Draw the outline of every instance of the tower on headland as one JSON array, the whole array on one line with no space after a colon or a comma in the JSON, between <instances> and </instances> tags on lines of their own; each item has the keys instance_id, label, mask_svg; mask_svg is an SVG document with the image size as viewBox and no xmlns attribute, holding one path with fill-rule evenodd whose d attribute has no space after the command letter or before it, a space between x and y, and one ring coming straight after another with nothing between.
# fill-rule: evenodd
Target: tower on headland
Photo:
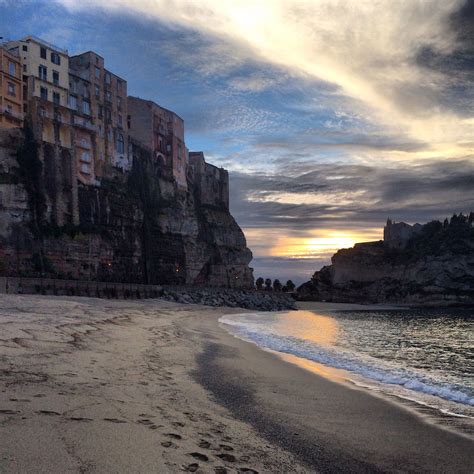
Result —
<instances>
[{"instance_id":1,"label":"tower on headland","mask_svg":"<svg viewBox=\"0 0 474 474\"><path fill-rule=\"evenodd\" d=\"M417 223L413 225L408 224L404 222L399 222L397 223L388 218L384 230L383 239L386 244L391 248L404 248L409 239L413 236L419 233L423 227L421 224Z\"/></svg>"}]
</instances>

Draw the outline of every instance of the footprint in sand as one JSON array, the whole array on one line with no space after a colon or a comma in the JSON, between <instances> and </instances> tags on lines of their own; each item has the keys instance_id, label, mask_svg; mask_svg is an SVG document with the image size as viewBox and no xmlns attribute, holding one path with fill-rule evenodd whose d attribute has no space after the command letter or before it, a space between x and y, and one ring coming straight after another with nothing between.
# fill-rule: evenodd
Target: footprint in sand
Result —
<instances>
[{"instance_id":1,"label":"footprint in sand","mask_svg":"<svg viewBox=\"0 0 474 474\"><path fill-rule=\"evenodd\" d=\"M185 425L184 423L180 422L172 422L171 424L176 427L184 427Z\"/></svg>"},{"instance_id":2,"label":"footprint in sand","mask_svg":"<svg viewBox=\"0 0 474 474\"><path fill-rule=\"evenodd\" d=\"M259 474L259 472L258 471L251 468L239 468L238 471L240 473L255 474Z\"/></svg>"},{"instance_id":3,"label":"footprint in sand","mask_svg":"<svg viewBox=\"0 0 474 474\"><path fill-rule=\"evenodd\" d=\"M185 471L192 472L196 472L199 468L199 464L197 463L193 463L188 465L183 465L182 468Z\"/></svg>"},{"instance_id":4,"label":"footprint in sand","mask_svg":"<svg viewBox=\"0 0 474 474\"><path fill-rule=\"evenodd\" d=\"M173 439L180 440L182 439L182 436L178 434L174 433L165 433L164 435L168 437Z\"/></svg>"},{"instance_id":5,"label":"footprint in sand","mask_svg":"<svg viewBox=\"0 0 474 474\"><path fill-rule=\"evenodd\" d=\"M161 445L166 448L174 447L178 447L175 444L170 441L163 441L165 442L161 442Z\"/></svg>"},{"instance_id":6,"label":"footprint in sand","mask_svg":"<svg viewBox=\"0 0 474 474\"><path fill-rule=\"evenodd\" d=\"M210 459L206 455L198 452L193 452L191 453L187 453L191 456L200 461L206 462Z\"/></svg>"},{"instance_id":7,"label":"footprint in sand","mask_svg":"<svg viewBox=\"0 0 474 474\"><path fill-rule=\"evenodd\" d=\"M18 411L16 411L8 409L0 409L0 414L7 414L11 415L21 413Z\"/></svg>"},{"instance_id":8,"label":"footprint in sand","mask_svg":"<svg viewBox=\"0 0 474 474\"><path fill-rule=\"evenodd\" d=\"M61 413L55 411L47 410L40 410L36 413L47 415L61 416Z\"/></svg>"},{"instance_id":9,"label":"footprint in sand","mask_svg":"<svg viewBox=\"0 0 474 474\"><path fill-rule=\"evenodd\" d=\"M205 440L201 440L198 445L200 448L205 449L209 449L211 445L211 443Z\"/></svg>"},{"instance_id":10,"label":"footprint in sand","mask_svg":"<svg viewBox=\"0 0 474 474\"><path fill-rule=\"evenodd\" d=\"M214 472L217 474L227 474L228 470L224 467L220 466L218 466L214 468Z\"/></svg>"},{"instance_id":11,"label":"footprint in sand","mask_svg":"<svg viewBox=\"0 0 474 474\"><path fill-rule=\"evenodd\" d=\"M219 444L219 447L224 450L227 451L233 451L234 448L228 445L223 444Z\"/></svg>"},{"instance_id":12,"label":"footprint in sand","mask_svg":"<svg viewBox=\"0 0 474 474\"><path fill-rule=\"evenodd\" d=\"M154 424L153 421L150 420L146 418L142 419L137 420L137 423L145 425L152 425Z\"/></svg>"},{"instance_id":13,"label":"footprint in sand","mask_svg":"<svg viewBox=\"0 0 474 474\"><path fill-rule=\"evenodd\" d=\"M113 418L103 418L104 421L106 421L114 423L128 423L126 422L128 421L119 419Z\"/></svg>"},{"instance_id":14,"label":"footprint in sand","mask_svg":"<svg viewBox=\"0 0 474 474\"><path fill-rule=\"evenodd\" d=\"M69 420L74 421L84 422L88 422L93 421L93 419L82 417L69 417Z\"/></svg>"},{"instance_id":15,"label":"footprint in sand","mask_svg":"<svg viewBox=\"0 0 474 474\"><path fill-rule=\"evenodd\" d=\"M227 453L223 453L221 454L220 454L215 455L224 461L227 462L235 462L236 460L235 456L232 455Z\"/></svg>"}]
</instances>

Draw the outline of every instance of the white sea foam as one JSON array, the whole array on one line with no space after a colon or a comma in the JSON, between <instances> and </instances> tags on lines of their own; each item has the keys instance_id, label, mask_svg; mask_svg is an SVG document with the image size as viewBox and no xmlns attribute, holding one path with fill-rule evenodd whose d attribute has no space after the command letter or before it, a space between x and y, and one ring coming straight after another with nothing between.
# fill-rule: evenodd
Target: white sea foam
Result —
<instances>
[{"instance_id":1,"label":"white sea foam","mask_svg":"<svg viewBox=\"0 0 474 474\"><path fill-rule=\"evenodd\" d=\"M446 383L434 379L422 371L397 365L344 348L336 346L319 345L315 341L289 335L283 334L282 329L290 329L289 325L282 324L279 315L270 316L261 313L257 315L229 315L221 318L220 322L231 327L237 336L252 342L263 348L295 356L356 374L366 379L384 384L402 387L414 394L425 394L468 406L474 406L474 397L469 389L458 383ZM292 324L298 324L297 319L293 319Z\"/></svg>"}]
</instances>

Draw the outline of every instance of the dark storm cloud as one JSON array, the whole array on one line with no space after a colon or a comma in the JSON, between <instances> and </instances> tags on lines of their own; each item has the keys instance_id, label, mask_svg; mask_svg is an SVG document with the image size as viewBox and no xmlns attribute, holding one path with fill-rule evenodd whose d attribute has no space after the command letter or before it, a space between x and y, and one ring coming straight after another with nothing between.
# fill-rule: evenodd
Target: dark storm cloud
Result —
<instances>
[{"instance_id":1,"label":"dark storm cloud","mask_svg":"<svg viewBox=\"0 0 474 474\"><path fill-rule=\"evenodd\" d=\"M469 159L447 162L433 162L410 167L400 166L388 169L373 166L336 164L308 164L312 169L295 177L288 176L283 168L282 173L276 175L233 173L231 177L231 198L234 214L243 227L287 228L291 232L304 231L317 228L381 227L387 216L401 220L425 222L432 219L444 217L453 213L474 209L474 160ZM291 203L284 202L287 195L291 195Z\"/></svg>"}]
</instances>

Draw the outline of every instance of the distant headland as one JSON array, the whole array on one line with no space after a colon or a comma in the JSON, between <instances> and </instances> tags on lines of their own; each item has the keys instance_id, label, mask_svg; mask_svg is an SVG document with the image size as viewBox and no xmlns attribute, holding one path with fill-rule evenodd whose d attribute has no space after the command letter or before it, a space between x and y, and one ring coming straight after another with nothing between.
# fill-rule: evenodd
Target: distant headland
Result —
<instances>
[{"instance_id":1,"label":"distant headland","mask_svg":"<svg viewBox=\"0 0 474 474\"><path fill-rule=\"evenodd\" d=\"M359 243L352 248L339 250L331 259L331 265L324 267L313 275L312 279L298 288L299 299L308 300L359 303L391 303L417 305L474 305L474 213L470 211L469 215L459 214L444 220L412 225L401 222L395 223L389 218L384 229L384 237L382 241Z\"/></svg>"}]
</instances>

